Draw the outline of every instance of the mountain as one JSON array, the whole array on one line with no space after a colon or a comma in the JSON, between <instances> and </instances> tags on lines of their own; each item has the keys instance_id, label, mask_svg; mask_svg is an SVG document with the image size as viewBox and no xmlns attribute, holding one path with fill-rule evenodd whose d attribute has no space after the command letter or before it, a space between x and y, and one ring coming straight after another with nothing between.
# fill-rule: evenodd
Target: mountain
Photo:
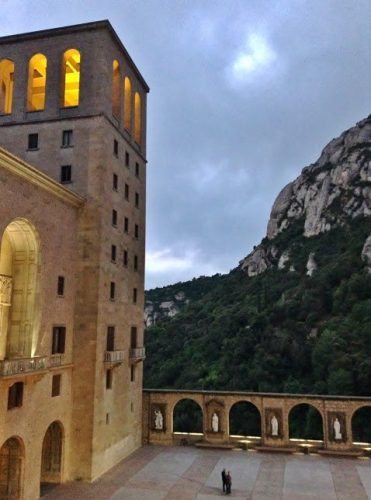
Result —
<instances>
[{"instance_id":1,"label":"mountain","mask_svg":"<svg viewBox=\"0 0 371 500\"><path fill-rule=\"evenodd\" d=\"M316 162L303 169L301 175L282 190L273 205L265 239L228 274L203 277L146 292L146 339L147 355L144 384L148 387L319 393L369 395L371 390L371 115L327 144Z\"/></svg>"}]
</instances>

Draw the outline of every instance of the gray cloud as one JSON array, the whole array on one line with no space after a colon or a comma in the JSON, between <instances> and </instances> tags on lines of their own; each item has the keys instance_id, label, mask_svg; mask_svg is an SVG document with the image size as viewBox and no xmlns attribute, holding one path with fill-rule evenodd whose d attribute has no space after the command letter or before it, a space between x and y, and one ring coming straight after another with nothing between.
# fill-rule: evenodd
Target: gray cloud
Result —
<instances>
[{"instance_id":1,"label":"gray cloud","mask_svg":"<svg viewBox=\"0 0 371 500\"><path fill-rule=\"evenodd\" d=\"M270 209L275 197L284 184L298 175L304 166L316 160L325 143L369 113L371 81L370 61L371 33L369 29L370 7L368 0L228 0L140 0L99 2L92 0L82 5L80 0L49 1L3 0L1 35L107 18L108 17L151 87L148 112L148 160L147 250L149 256L146 281L147 288L212 273L228 271L259 242L265 231Z\"/></svg>"}]
</instances>

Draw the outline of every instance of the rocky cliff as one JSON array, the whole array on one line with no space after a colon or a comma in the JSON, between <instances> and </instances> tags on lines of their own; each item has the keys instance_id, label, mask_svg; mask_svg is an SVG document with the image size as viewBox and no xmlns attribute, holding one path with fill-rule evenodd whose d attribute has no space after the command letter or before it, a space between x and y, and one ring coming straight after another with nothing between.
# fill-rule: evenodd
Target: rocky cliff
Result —
<instances>
[{"instance_id":1,"label":"rocky cliff","mask_svg":"<svg viewBox=\"0 0 371 500\"><path fill-rule=\"evenodd\" d=\"M371 216L371 115L331 141L323 150L318 160L314 163L304 168L300 176L281 190L272 207L265 240L240 262L242 268L250 277L258 274L275 265L280 269L286 268L292 270L290 248L279 250L272 240L296 221L301 221L303 236L310 237L325 232L336 226L341 225L347 220L362 216ZM314 254L308 256L307 269L308 275L312 275L316 268L316 260ZM370 259L370 240L365 248L364 252Z\"/></svg>"}]
</instances>

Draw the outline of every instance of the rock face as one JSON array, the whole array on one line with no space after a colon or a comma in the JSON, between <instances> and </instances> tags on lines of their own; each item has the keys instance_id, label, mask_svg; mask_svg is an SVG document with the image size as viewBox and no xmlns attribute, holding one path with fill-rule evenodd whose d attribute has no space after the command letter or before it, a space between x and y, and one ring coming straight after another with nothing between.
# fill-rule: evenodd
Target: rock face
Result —
<instances>
[{"instance_id":1,"label":"rock face","mask_svg":"<svg viewBox=\"0 0 371 500\"><path fill-rule=\"evenodd\" d=\"M362 251L361 257L364 262L368 265L369 271L371 271L371 233L366 240L364 245Z\"/></svg>"},{"instance_id":2,"label":"rock face","mask_svg":"<svg viewBox=\"0 0 371 500\"><path fill-rule=\"evenodd\" d=\"M301 175L282 189L273 204L267 229L267 239L272 240L294 222L303 220L303 235L309 237L320 234L352 218L371 215L371 115L329 143L323 150L318 161L303 169ZM260 245L240 263L250 277L260 273L273 265L277 265L282 270L289 261L289 252L270 258L272 251L270 247ZM370 262L370 242L364 248L365 261ZM314 260L307 263L312 269ZM308 275L315 271L308 268Z\"/></svg>"},{"instance_id":3,"label":"rock face","mask_svg":"<svg viewBox=\"0 0 371 500\"><path fill-rule=\"evenodd\" d=\"M146 327L149 327L155 324L160 320L166 317L173 317L178 314L183 306L188 303L188 299L183 291L179 291L173 296L173 300L168 300L159 302L155 302L148 300L146 300L144 312L144 322Z\"/></svg>"}]
</instances>

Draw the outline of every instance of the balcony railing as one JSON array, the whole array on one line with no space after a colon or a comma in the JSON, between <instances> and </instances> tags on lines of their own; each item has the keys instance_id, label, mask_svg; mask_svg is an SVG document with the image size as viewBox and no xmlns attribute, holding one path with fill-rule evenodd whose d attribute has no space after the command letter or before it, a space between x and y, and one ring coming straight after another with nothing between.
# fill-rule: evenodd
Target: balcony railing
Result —
<instances>
[{"instance_id":1,"label":"balcony railing","mask_svg":"<svg viewBox=\"0 0 371 500\"><path fill-rule=\"evenodd\" d=\"M135 363L142 361L145 359L145 347L139 347L137 348L131 348L129 351L129 356L130 362Z\"/></svg>"},{"instance_id":2,"label":"balcony railing","mask_svg":"<svg viewBox=\"0 0 371 500\"><path fill-rule=\"evenodd\" d=\"M124 360L124 355L125 351L123 350L117 350L113 351L106 351L104 357L104 362L109 363L122 363Z\"/></svg>"},{"instance_id":3,"label":"balcony railing","mask_svg":"<svg viewBox=\"0 0 371 500\"><path fill-rule=\"evenodd\" d=\"M54 367L58 367L64 365L64 354L60 353L58 354L53 354L50 356L49 365L51 368Z\"/></svg>"},{"instance_id":4,"label":"balcony railing","mask_svg":"<svg viewBox=\"0 0 371 500\"><path fill-rule=\"evenodd\" d=\"M14 359L0 360L0 376L4 376L19 375L19 374L36 372L46 370L48 367L48 356L42 356L40 357L27 358L19 359Z\"/></svg>"}]
</instances>

